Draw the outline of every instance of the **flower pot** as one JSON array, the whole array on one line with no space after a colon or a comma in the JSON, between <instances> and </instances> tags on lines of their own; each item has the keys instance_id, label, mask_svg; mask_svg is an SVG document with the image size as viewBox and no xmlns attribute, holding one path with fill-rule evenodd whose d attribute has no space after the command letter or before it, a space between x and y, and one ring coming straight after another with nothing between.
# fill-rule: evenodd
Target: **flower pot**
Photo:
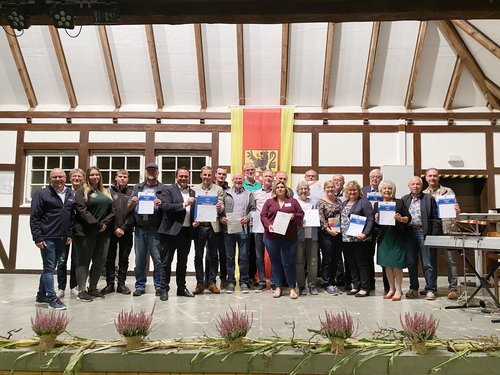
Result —
<instances>
[{"instance_id":1,"label":"flower pot","mask_svg":"<svg viewBox=\"0 0 500 375\"><path fill-rule=\"evenodd\" d=\"M126 351L135 350L141 347L143 343L143 337L141 336L132 336L130 337L125 337L126 343Z\"/></svg>"},{"instance_id":2,"label":"flower pot","mask_svg":"<svg viewBox=\"0 0 500 375\"><path fill-rule=\"evenodd\" d=\"M46 351L51 350L53 349L55 345L55 341L58 335L54 334L45 334L40 336L40 340L39 345L40 351Z\"/></svg>"},{"instance_id":3,"label":"flower pot","mask_svg":"<svg viewBox=\"0 0 500 375\"><path fill-rule=\"evenodd\" d=\"M336 354L341 353L343 353L345 350L345 339L337 337L332 337L330 338L331 346L331 352Z\"/></svg>"},{"instance_id":4,"label":"flower pot","mask_svg":"<svg viewBox=\"0 0 500 375\"><path fill-rule=\"evenodd\" d=\"M230 350L234 350L233 351L240 349L242 346L243 348L243 337L240 337L232 340L228 340L227 342L229 351Z\"/></svg>"},{"instance_id":5,"label":"flower pot","mask_svg":"<svg viewBox=\"0 0 500 375\"><path fill-rule=\"evenodd\" d=\"M427 351L426 345L426 341L412 341L411 344L411 349L414 353L419 354L425 354Z\"/></svg>"}]
</instances>

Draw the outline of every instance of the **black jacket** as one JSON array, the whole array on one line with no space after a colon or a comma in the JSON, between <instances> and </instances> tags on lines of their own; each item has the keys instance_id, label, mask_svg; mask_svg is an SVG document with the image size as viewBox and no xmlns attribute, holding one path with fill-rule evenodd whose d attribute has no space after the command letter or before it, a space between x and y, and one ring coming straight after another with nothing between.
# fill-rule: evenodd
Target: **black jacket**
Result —
<instances>
[{"instance_id":1,"label":"black jacket","mask_svg":"<svg viewBox=\"0 0 500 375\"><path fill-rule=\"evenodd\" d=\"M162 234L175 236L181 231L186 214L186 209L184 206L184 198L177 184L176 183L166 186L163 190L161 196L163 212L162 220L158 232ZM191 204L190 211L190 224L192 224L194 220L194 213L195 207ZM189 197L195 197L195 192L189 187Z\"/></svg>"},{"instance_id":2,"label":"black jacket","mask_svg":"<svg viewBox=\"0 0 500 375\"><path fill-rule=\"evenodd\" d=\"M53 186L49 186L36 192L32 200L31 205L30 226L33 239L35 243L39 243L47 239L66 238L70 236L74 217L74 209L75 199L71 188L66 188L64 204Z\"/></svg>"},{"instance_id":3,"label":"black jacket","mask_svg":"<svg viewBox=\"0 0 500 375\"><path fill-rule=\"evenodd\" d=\"M438 235L442 234L442 226L441 221L438 217L437 209L437 205L435 200L430 194L426 194L422 192L420 194L420 210L422 222L422 228L424 236L431 235ZM411 194L407 194L401 198L407 207L409 208L411 204L412 198Z\"/></svg>"},{"instance_id":4,"label":"black jacket","mask_svg":"<svg viewBox=\"0 0 500 375\"><path fill-rule=\"evenodd\" d=\"M405 203L400 199L395 199L396 205L396 213L398 213L402 216L407 216L409 219L407 224L397 221L396 220L395 225L396 235L404 237L406 230L407 229L411 220L411 216ZM385 225L380 225L376 224L379 229L379 234L377 240L378 244L383 240L386 230L390 227ZM374 212L378 212L378 202L376 202L374 208Z\"/></svg>"},{"instance_id":5,"label":"black jacket","mask_svg":"<svg viewBox=\"0 0 500 375\"><path fill-rule=\"evenodd\" d=\"M372 230L374 222L373 210L370 202L365 198L361 197L355 202L351 208L350 214L360 215L366 217L366 222L362 233L368 237ZM341 205L341 212L347 205L348 201L344 201Z\"/></svg>"},{"instance_id":6,"label":"black jacket","mask_svg":"<svg viewBox=\"0 0 500 375\"><path fill-rule=\"evenodd\" d=\"M114 229L120 228L126 233L131 233L133 229L134 223L134 215L128 211L128 202L131 195L133 191L131 187L126 187L121 189L116 185L110 186L110 194L113 199L115 206L115 224Z\"/></svg>"}]
</instances>

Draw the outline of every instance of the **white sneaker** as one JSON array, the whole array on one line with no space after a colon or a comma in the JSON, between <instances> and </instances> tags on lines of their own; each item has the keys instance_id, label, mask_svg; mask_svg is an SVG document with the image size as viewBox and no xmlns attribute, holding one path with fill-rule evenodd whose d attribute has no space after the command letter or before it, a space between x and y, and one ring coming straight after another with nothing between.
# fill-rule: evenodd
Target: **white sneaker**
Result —
<instances>
[{"instance_id":1,"label":"white sneaker","mask_svg":"<svg viewBox=\"0 0 500 375\"><path fill-rule=\"evenodd\" d=\"M436 298L436 294L434 292L430 291L428 291L426 295L426 300L435 300Z\"/></svg>"},{"instance_id":2,"label":"white sneaker","mask_svg":"<svg viewBox=\"0 0 500 375\"><path fill-rule=\"evenodd\" d=\"M79 292L78 287L73 287L75 288L70 289L70 294L74 295L78 295Z\"/></svg>"},{"instance_id":3,"label":"white sneaker","mask_svg":"<svg viewBox=\"0 0 500 375\"><path fill-rule=\"evenodd\" d=\"M56 294L57 298L63 298L65 295L65 291L60 289L59 289Z\"/></svg>"}]
</instances>

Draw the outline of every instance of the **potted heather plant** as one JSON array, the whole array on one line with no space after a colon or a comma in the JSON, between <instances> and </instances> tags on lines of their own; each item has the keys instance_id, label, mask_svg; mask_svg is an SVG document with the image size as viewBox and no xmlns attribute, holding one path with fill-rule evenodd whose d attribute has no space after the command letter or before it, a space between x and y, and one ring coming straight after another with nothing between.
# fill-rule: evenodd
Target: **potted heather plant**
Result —
<instances>
[{"instance_id":1,"label":"potted heather plant","mask_svg":"<svg viewBox=\"0 0 500 375\"><path fill-rule=\"evenodd\" d=\"M243 344L243 339L251 328L252 326L253 314L250 318L246 310L239 312L230 307L231 310L220 316L216 324L216 328L221 337L225 339L229 349L234 350L240 348Z\"/></svg>"},{"instance_id":2,"label":"potted heather plant","mask_svg":"<svg viewBox=\"0 0 500 375\"><path fill-rule=\"evenodd\" d=\"M115 319L115 326L119 334L125 338L126 342L126 351L137 349L141 347L143 342L143 338L149 335L152 326L153 312L149 314L142 310L139 312L135 312L133 308L129 311L122 310Z\"/></svg>"},{"instance_id":3,"label":"potted heather plant","mask_svg":"<svg viewBox=\"0 0 500 375\"><path fill-rule=\"evenodd\" d=\"M330 311L325 310L325 320L319 317L320 323L320 331L310 330L313 332L317 333L330 340L331 346L331 352L337 354L345 351L345 340L353 336L354 332L354 328L352 316L345 310L338 314L335 314Z\"/></svg>"},{"instance_id":4,"label":"potted heather plant","mask_svg":"<svg viewBox=\"0 0 500 375\"><path fill-rule=\"evenodd\" d=\"M54 310L50 310L47 312L37 309L35 317L31 317L32 328L35 333L40 339L39 345L40 351L47 351L53 349L54 347L57 336L64 332L70 321L69 317L65 313L57 312Z\"/></svg>"},{"instance_id":5,"label":"potted heather plant","mask_svg":"<svg viewBox=\"0 0 500 375\"><path fill-rule=\"evenodd\" d=\"M415 312L412 316L408 311L405 314L404 322L400 314L400 321L403 329L401 333L405 337L409 339L411 343L411 349L418 354L423 354L427 351L426 342L434 338L438 327L439 321L431 315L427 317L425 313L421 313Z\"/></svg>"}]
</instances>

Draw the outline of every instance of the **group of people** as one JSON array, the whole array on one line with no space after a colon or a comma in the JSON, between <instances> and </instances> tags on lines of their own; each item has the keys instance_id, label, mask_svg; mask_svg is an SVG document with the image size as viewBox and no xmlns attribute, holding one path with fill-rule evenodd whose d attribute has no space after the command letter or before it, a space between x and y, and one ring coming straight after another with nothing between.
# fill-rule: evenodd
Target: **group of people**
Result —
<instances>
[{"instance_id":1,"label":"group of people","mask_svg":"<svg viewBox=\"0 0 500 375\"><path fill-rule=\"evenodd\" d=\"M66 186L66 173L58 168L51 170L49 186L36 192L32 200L30 224L35 245L40 249L43 265L36 302L57 309L66 309L63 301L67 277L66 263L71 254L70 288L80 302L88 302L114 292L139 296L146 293L148 253L152 260L154 293L164 302L169 298L172 262L176 253L176 296L192 297L207 290L214 294L235 292L248 293L252 288L259 293L267 289L265 258L266 248L271 262L270 281L273 298L279 298L287 286L290 298L295 299L300 295L317 295L320 285L327 294L339 295L344 287L349 295L366 298L375 287L375 258L384 271L384 298L399 301L403 297L402 285L403 269L409 268L410 287L406 298L417 298L423 292L428 300L435 299L437 290L437 251L424 245L425 236L449 232L453 220L438 219L436 197L454 192L439 184L439 173L434 167L426 171L427 188L424 192L422 179L415 175L408 183L410 193L399 199L395 199L396 187L391 181L383 181L379 168L370 171L370 184L362 188L355 180L345 184L343 175L336 175L322 185L315 170L309 170L294 191L287 186L288 174L283 172L262 171L261 183L255 178L256 170L253 164L245 164L243 173L233 173L231 187L227 181L227 168L204 166L201 170L201 183L190 187L190 171L182 166L175 171L175 184L163 185L158 179L159 171L156 163L147 163L145 169L145 180L132 188L128 186L128 172L124 169L116 171L115 184L108 189L103 186L101 171L96 167L91 167L85 172L78 168L70 172L71 186ZM191 292L186 285L186 268L192 241L194 241L196 286ZM125 284L131 248L135 244L135 287L133 293ZM450 288L448 298L458 298L456 291L457 275L452 253L448 252ZM393 223L379 222L380 207L392 201L395 205ZM201 211L200 201L209 200L215 216L209 220L195 211ZM425 278L425 289L419 292L418 269L420 259ZM361 221L361 228L352 235L350 231L353 217ZM98 290L98 281L105 269L106 286ZM54 286L53 272L58 269L58 291ZM237 279L236 263L240 271ZM217 273L221 282L217 286Z\"/></svg>"}]
</instances>

